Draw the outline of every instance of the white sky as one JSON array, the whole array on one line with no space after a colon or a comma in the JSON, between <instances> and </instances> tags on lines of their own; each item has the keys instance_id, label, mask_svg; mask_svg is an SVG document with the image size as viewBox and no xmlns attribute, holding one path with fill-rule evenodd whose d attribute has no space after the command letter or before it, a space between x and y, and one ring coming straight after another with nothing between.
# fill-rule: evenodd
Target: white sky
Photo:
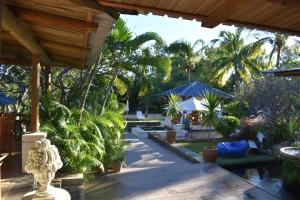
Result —
<instances>
[{"instance_id":1,"label":"white sky","mask_svg":"<svg viewBox=\"0 0 300 200\"><path fill-rule=\"evenodd\" d=\"M208 43L210 40L218 38L219 33L221 30L232 31L236 30L234 26L228 26L220 25L212 29L206 28L201 27L201 23L194 20L186 20L179 18L172 18L165 16L157 16L150 14L146 15L137 15L139 16L131 15L121 15L121 18L125 20L128 27L132 30L134 34L139 35L143 33L151 31L157 33L169 44L179 39L185 39L193 44L196 40L201 39ZM246 43L255 41L257 39L253 35L254 33L258 33L258 31L254 31L245 35ZM294 39L290 39L289 42L290 44L294 43ZM264 34L264 31L259 33ZM300 40L300 38L296 39Z\"/></svg>"}]
</instances>

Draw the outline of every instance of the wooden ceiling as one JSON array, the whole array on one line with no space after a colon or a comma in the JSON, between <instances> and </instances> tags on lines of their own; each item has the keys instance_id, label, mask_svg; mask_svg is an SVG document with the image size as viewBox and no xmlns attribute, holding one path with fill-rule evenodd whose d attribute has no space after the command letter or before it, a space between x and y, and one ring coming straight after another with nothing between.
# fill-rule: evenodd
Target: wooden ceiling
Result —
<instances>
[{"instance_id":1,"label":"wooden ceiling","mask_svg":"<svg viewBox=\"0 0 300 200\"><path fill-rule=\"evenodd\" d=\"M289 33L290 34L300 36L300 0L149 0L145 1L139 0L97 0L101 4L109 7L121 9L129 9L138 11L140 13L152 13L156 15L167 15L170 17L181 17L185 19L195 19L202 22L203 27L213 28L219 24L233 25L259 29L268 31Z\"/></svg>"},{"instance_id":2,"label":"wooden ceiling","mask_svg":"<svg viewBox=\"0 0 300 200\"><path fill-rule=\"evenodd\" d=\"M45 65L78 68L82 68L90 65L94 60L99 51L104 40L112 27L114 20L118 18L119 13L132 14L140 14L152 13L156 15L167 15L170 17L180 17L191 20L195 19L202 22L202 26L212 28L220 24L224 24L241 26L277 32L283 32L295 35L300 36L300 0L183 0L90 0L0 0L3 5L0 10L2 13L0 20L2 24L0 31L1 49L0 64L8 64L31 65L31 54L38 54Z\"/></svg>"},{"instance_id":3,"label":"wooden ceiling","mask_svg":"<svg viewBox=\"0 0 300 200\"><path fill-rule=\"evenodd\" d=\"M31 55L36 54L40 55L41 61L46 65L67 67L76 68L82 68L88 66L95 55L98 53L101 46L108 33L111 29L115 18L119 15L117 11L102 6L95 1L85 0L86 1L76 0L6 0L2 8L2 29L0 29L1 35L1 51L0 64L9 64L30 65L31 61Z\"/></svg>"}]
</instances>

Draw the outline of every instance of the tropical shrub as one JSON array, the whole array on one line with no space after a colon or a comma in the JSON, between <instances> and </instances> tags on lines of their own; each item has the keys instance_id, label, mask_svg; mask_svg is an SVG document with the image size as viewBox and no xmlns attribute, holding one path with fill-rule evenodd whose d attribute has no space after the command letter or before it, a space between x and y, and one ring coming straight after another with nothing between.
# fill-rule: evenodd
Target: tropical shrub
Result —
<instances>
[{"instance_id":1,"label":"tropical shrub","mask_svg":"<svg viewBox=\"0 0 300 200\"><path fill-rule=\"evenodd\" d=\"M168 97L167 111L166 115L168 116L172 123L172 127L175 122L175 120L179 117L180 111L179 107L177 103L178 103L178 98L180 98L176 95L172 94L171 93Z\"/></svg>"},{"instance_id":2,"label":"tropical shrub","mask_svg":"<svg viewBox=\"0 0 300 200\"><path fill-rule=\"evenodd\" d=\"M226 125L222 118L219 114L218 107L220 106L220 102L221 103L219 98L216 94L207 92L204 94L204 98L205 102L203 105L204 108L202 112L202 124L205 126L210 128L215 127L219 124L223 124ZM212 148L211 139L211 133L209 130L208 141L208 147L211 148Z\"/></svg>"},{"instance_id":3,"label":"tropical shrub","mask_svg":"<svg viewBox=\"0 0 300 200\"><path fill-rule=\"evenodd\" d=\"M289 161L285 160L284 159L281 165L281 172L280 174L283 181L288 184L294 184L299 185L300 181L299 179L300 175L300 168L296 167L294 164Z\"/></svg>"},{"instance_id":4,"label":"tropical shrub","mask_svg":"<svg viewBox=\"0 0 300 200\"><path fill-rule=\"evenodd\" d=\"M92 112L88 112L84 111L80 119L80 112L76 110L70 110L65 106L55 101L52 97L47 96L42 98L41 113L41 119L42 125L41 130L48 132L48 137L54 145L56 145L59 151L61 157L64 164L63 171L72 173L85 172L92 170L95 167L102 167L103 161L109 152L108 144L115 145L110 139L114 139L116 140L121 138L125 127L125 123L123 117L119 112L105 111L102 116Z\"/></svg>"},{"instance_id":5,"label":"tropical shrub","mask_svg":"<svg viewBox=\"0 0 300 200\"><path fill-rule=\"evenodd\" d=\"M248 104L246 101L241 101L235 100L237 101L233 101L228 104L224 105L224 109L223 110L224 114L228 115L229 116L233 116L238 117L247 116L248 114L249 105Z\"/></svg>"},{"instance_id":6,"label":"tropical shrub","mask_svg":"<svg viewBox=\"0 0 300 200\"><path fill-rule=\"evenodd\" d=\"M235 130L240 124L240 120L237 118L233 116L223 116L223 121L226 123L218 123L216 127L215 127L217 131L221 132L224 138L228 138Z\"/></svg>"}]
</instances>

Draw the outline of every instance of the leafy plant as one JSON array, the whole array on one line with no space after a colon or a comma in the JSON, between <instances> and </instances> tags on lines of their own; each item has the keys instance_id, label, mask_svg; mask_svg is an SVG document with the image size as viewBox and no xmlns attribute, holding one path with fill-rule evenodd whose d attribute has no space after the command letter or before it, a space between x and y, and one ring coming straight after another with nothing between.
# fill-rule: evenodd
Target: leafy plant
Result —
<instances>
[{"instance_id":1,"label":"leafy plant","mask_svg":"<svg viewBox=\"0 0 300 200\"><path fill-rule=\"evenodd\" d=\"M218 123L216 127L215 127L217 131L221 132L224 138L228 138L240 124L240 120L237 118L233 116L223 116L222 120L223 119L225 123Z\"/></svg>"},{"instance_id":2,"label":"leafy plant","mask_svg":"<svg viewBox=\"0 0 300 200\"><path fill-rule=\"evenodd\" d=\"M228 104L224 105L224 109L223 111L226 115L238 117L247 116L248 112L249 105L248 104L246 101L241 101L235 100L237 101L233 101Z\"/></svg>"},{"instance_id":3,"label":"leafy plant","mask_svg":"<svg viewBox=\"0 0 300 200\"><path fill-rule=\"evenodd\" d=\"M174 125L175 121L178 117L180 113L180 111L179 107L177 103L178 103L178 99L179 97L177 95L171 94L168 97L168 103L167 112L166 114L169 118L171 120L172 126L173 128L173 123Z\"/></svg>"},{"instance_id":4,"label":"leafy plant","mask_svg":"<svg viewBox=\"0 0 300 200\"><path fill-rule=\"evenodd\" d=\"M217 127L217 125L221 123L224 124L226 124L225 123L220 115L219 107L221 102L220 101L219 97L214 93L205 92L204 95L204 104L203 102L204 109L202 112L202 124L205 126L210 128L211 129L213 127ZM208 143L210 149L211 147L211 131L209 131L208 138Z\"/></svg>"},{"instance_id":5,"label":"leafy plant","mask_svg":"<svg viewBox=\"0 0 300 200\"><path fill-rule=\"evenodd\" d=\"M50 97L42 97L41 116L42 125L41 130L48 132L48 137L55 146L56 144L64 164L63 170L69 172L86 172L91 170L95 167L102 166L105 155L109 155L109 148L107 148L107 143L114 145L114 140L119 140L122 136L125 125L124 120L120 112L114 111L107 111L100 115L94 112L88 112L84 111L80 120L78 121L80 114L79 110L70 110L65 106L57 102Z\"/></svg>"},{"instance_id":6,"label":"leafy plant","mask_svg":"<svg viewBox=\"0 0 300 200\"><path fill-rule=\"evenodd\" d=\"M297 184L297 186L300 182L299 180L300 174L300 168L296 167L294 164L289 161L285 160L284 159L281 165L281 177L284 181L285 182L289 184Z\"/></svg>"}]
</instances>

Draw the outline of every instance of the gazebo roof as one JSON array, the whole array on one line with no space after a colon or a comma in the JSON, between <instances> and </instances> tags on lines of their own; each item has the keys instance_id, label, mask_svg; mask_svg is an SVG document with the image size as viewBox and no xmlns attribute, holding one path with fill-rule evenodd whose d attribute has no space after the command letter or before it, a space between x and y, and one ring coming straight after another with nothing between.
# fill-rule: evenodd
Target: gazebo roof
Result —
<instances>
[{"instance_id":1,"label":"gazebo roof","mask_svg":"<svg viewBox=\"0 0 300 200\"><path fill-rule=\"evenodd\" d=\"M271 74L270 73L275 75L276 76L300 76L300 67L296 67L298 68L282 69L277 69L264 71L263 73L267 73Z\"/></svg>"},{"instance_id":2,"label":"gazebo roof","mask_svg":"<svg viewBox=\"0 0 300 200\"><path fill-rule=\"evenodd\" d=\"M192 97L202 97L206 91L209 92L215 93L219 96L228 98L233 96L227 93L212 87L211 85L198 82L199 81L195 81L195 82L188 83L177 87L158 94L160 96L167 96L171 94L175 94L179 96Z\"/></svg>"},{"instance_id":3,"label":"gazebo roof","mask_svg":"<svg viewBox=\"0 0 300 200\"><path fill-rule=\"evenodd\" d=\"M300 0L155 0L147 1L125 0L97 0L103 5L114 8L135 10L142 14L145 13L152 13L156 15L166 15L177 18L180 17L191 20L195 19L202 22L203 27L213 28L219 24L223 24L241 26L251 28L256 28L269 31L289 33L293 35L300 35Z\"/></svg>"},{"instance_id":4,"label":"gazebo roof","mask_svg":"<svg viewBox=\"0 0 300 200\"><path fill-rule=\"evenodd\" d=\"M78 0L10 0L6 2L2 9L3 14L2 19L1 41L2 51L0 59L0 64L8 64L31 65L31 55L35 54L39 55L41 60L45 65L78 68L82 68L88 66L94 61L94 57L99 51L104 40L111 29L114 21L113 17L117 18L119 14L117 10L102 6L95 1L89 0L84 1Z\"/></svg>"}]
</instances>

